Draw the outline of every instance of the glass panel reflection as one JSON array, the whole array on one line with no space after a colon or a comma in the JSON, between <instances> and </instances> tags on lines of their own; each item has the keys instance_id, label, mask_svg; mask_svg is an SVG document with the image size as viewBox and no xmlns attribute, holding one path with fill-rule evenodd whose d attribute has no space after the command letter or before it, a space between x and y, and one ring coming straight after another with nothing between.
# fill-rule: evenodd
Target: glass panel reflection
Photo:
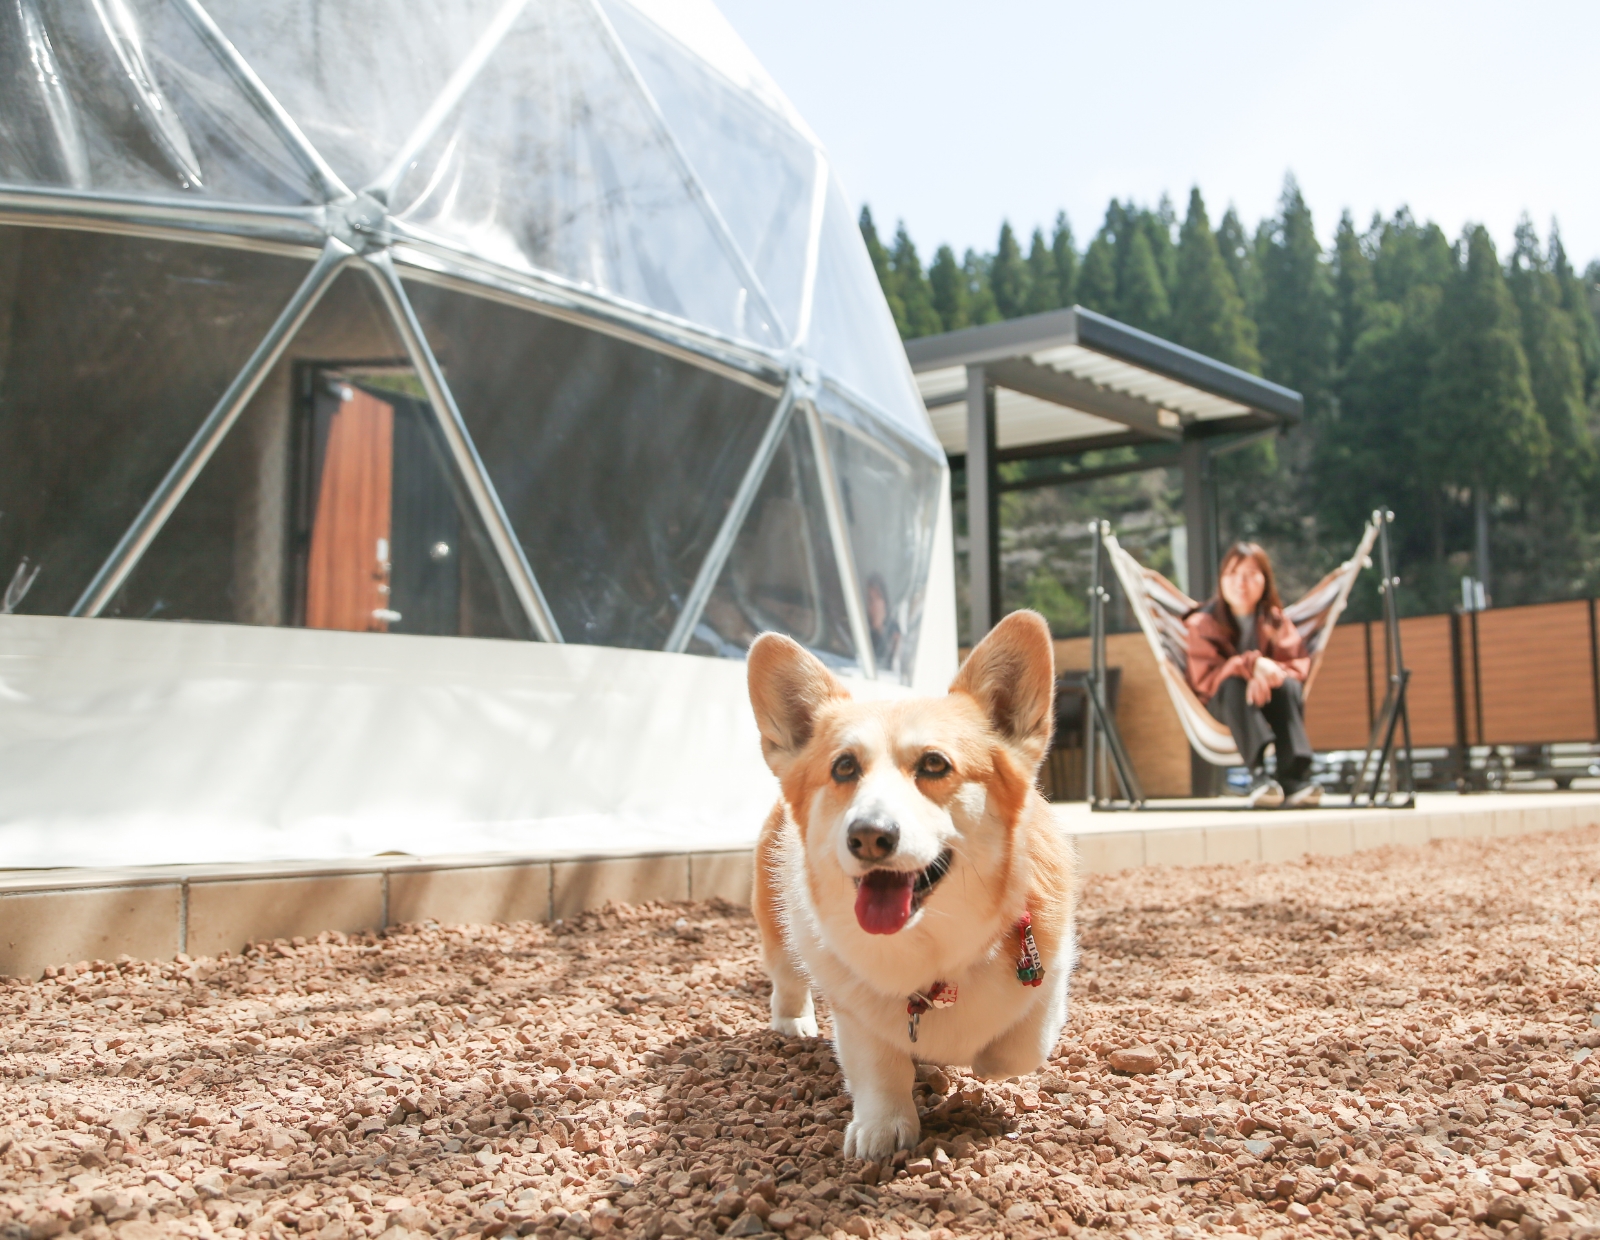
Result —
<instances>
[{"instance_id":1,"label":"glass panel reflection","mask_svg":"<svg viewBox=\"0 0 1600 1240\"><path fill-rule=\"evenodd\" d=\"M11 581L24 559L38 575L12 609L26 614L66 614L307 273L309 262L205 246L59 230L0 226L0 586Z\"/></svg>"},{"instance_id":2,"label":"glass panel reflection","mask_svg":"<svg viewBox=\"0 0 1600 1240\"><path fill-rule=\"evenodd\" d=\"M773 345L783 343L773 324L767 322L702 199L695 195L664 128L588 0L546 0L525 9L451 116L422 151L391 197L395 216L422 235L511 268L546 271L733 336Z\"/></svg>"},{"instance_id":3,"label":"glass panel reflection","mask_svg":"<svg viewBox=\"0 0 1600 1240\"><path fill-rule=\"evenodd\" d=\"M840 499L862 595L862 603L879 677L909 683L915 666L916 647L921 624L942 472L935 460L911 447L897 447L889 437L870 435L858 425L827 416L825 434L838 482Z\"/></svg>"},{"instance_id":4,"label":"glass panel reflection","mask_svg":"<svg viewBox=\"0 0 1600 1240\"><path fill-rule=\"evenodd\" d=\"M830 180L821 232L812 317L806 343L826 371L861 396L874 403L903 434L937 452L938 445L915 385L898 332L876 277L854 216L836 180Z\"/></svg>"},{"instance_id":5,"label":"glass panel reflection","mask_svg":"<svg viewBox=\"0 0 1600 1240\"><path fill-rule=\"evenodd\" d=\"M736 87L699 57L682 47L624 0L613 0L603 6L676 138L792 334L799 325L816 158L812 144L749 90Z\"/></svg>"},{"instance_id":6,"label":"glass panel reflection","mask_svg":"<svg viewBox=\"0 0 1600 1240\"><path fill-rule=\"evenodd\" d=\"M22 184L167 196L179 194L288 205L314 201L316 192L299 157L283 141L174 4L149 0L88 4L75 0L12 0L0 6L0 179Z\"/></svg>"},{"instance_id":7,"label":"glass panel reflection","mask_svg":"<svg viewBox=\"0 0 1600 1240\"><path fill-rule=\"evenodd\" d=\"M662 649L775 407L775 397L657 351L552 318L417 281L406 288L498 493L567 642Z\"/></svg>"},{"instance_id":8,"label":"glass panel reflection","mask_svg":"<svg viewBox=\"0 0 1600 1240\"><path fill-rule=\"evenodd\" d=\"M742 526L728 560L691 639L689 651L742 659L757 634L769 630L785 633L811 650L832 667L853 668L857 665L839 571L828 529L812 439L804 413L796 412Z\"/></svg>"},{"instance_id":9,"label":"glass panel reflection","mask_svg":"<svg viewBox=\"0 0 1600 1240\"><path fill-rule=\"evenodd\" d=\"M365 188L403 144L499 10L504 0L347 0L333 5L321 0L204 0L206 9L333 169L354 190Z\"/></svg>"},{"instance_id":10,"label":"glass panel reflection","mask_svg":"<svg viewBox=\"0 0 1600 1240\"><path fill-rule=\"evenodd\" d=\"M106 614L143 619L194 620L376 632L497 637L527 637L525 623L441 444L432 410L366 274L348 270L335 282L131 575Z\"/></svg>"}]
</instances>

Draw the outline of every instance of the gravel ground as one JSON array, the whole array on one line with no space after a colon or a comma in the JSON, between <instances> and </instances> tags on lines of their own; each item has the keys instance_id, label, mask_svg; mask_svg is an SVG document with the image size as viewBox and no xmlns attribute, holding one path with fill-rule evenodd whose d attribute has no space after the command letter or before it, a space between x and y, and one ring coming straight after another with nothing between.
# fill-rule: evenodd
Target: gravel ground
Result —
<instances>
[{"instance_id":1,"label":"gravel ground","mask_svg":"<svg viewBox=\"0 0 1600 1240\"><path fill-rule=\"evenodd\" d=\"M407 1240L475 1234L850 1237L1072 1234L1083 1227L1149 1237L1247 1234L1600 1237L1600 1053L1600 946L1595 935L1600 828L1548 836L1447 844L1280 865L1141 871L1086 883L1072 1021L1058 1055L1040 1076L992 1084L930 1071L918 1089L926 1108L923 1146L883 1167L837 1157L850 1107L826 1043L770 1034L753 924L741 910L706 904L611 909L568 924L475 928L408 927L386 935L271 943L220 960L98 963L0 989L0 1236L148 1240L162 1234Z\"/></svg>"}]
</instances>

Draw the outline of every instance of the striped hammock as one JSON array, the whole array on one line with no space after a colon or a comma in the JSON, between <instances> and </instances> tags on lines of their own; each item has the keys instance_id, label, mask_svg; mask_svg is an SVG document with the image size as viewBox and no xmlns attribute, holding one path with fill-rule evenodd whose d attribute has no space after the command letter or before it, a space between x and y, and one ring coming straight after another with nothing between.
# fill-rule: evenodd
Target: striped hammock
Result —
<instances>
[{"instance_id":1,"label":"striped hammock","mask_svg":"<svg viewBox=\"0 0 1600 1240\"><path fill-rule=\"evenodd\" d=\"M1223 767L1240 766L1244 763L1226 726L1209 713L1190 686L1187 674L1187 630L1183 619L1199 605L1161 574L1138 563L1108 531L1103 540L1114 570L1140 626L1155 655L1164 682L1191 746L1209 763ZM1369 554L1380 530L1376 517L1369 521L1352 556L1323 578L1301 598L1284 609L1286 617L1295 624L1307 648L1311 661L1303 692L1309 696L1329 640L1359 572L1371 563Z\"/></svg>"}]
</instances>

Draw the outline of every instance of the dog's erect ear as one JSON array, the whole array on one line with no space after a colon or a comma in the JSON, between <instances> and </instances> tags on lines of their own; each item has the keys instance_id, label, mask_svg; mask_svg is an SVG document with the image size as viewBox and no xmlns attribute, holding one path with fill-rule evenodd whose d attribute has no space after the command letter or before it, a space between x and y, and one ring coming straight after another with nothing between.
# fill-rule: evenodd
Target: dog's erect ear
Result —
<instances>
[{"instance_id":1,"label":"dog's erect ear","mask_svg":"<svg viewBox=\"0 0 1600 1240\"><path fill-rule=\"evenodd\" d=\"M790 638L771 632L760 635L748 651L748 686L754 714L761 736L764 756L775 774L782 778L793 760L812 738L817 712L831 700L848 698L848 692L819 660Z\"/></svg>"},{"instance_id":2,"label":"dog's erect ear","mask_svg":"<svg viewBox=\"0 0 1600 1240\"><path fill-rule=\"evenodd\" d=\"M1005 617L970 654L951 686L951 693L966 693L978 702L998 733L1036 769L1049 745L1053 727L1054 651L1047 622L1037 612L1020 610Z\"/></svg>"}]
</instances>

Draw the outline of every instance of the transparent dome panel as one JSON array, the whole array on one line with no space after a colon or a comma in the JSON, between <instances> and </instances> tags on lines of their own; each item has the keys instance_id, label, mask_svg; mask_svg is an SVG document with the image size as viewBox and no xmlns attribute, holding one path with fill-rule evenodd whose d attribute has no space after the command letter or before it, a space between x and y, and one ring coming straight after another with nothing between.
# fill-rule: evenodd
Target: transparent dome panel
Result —
<instances>
[{"instance_id":1,"label":"transparent dome panel","mask_svg":"<svg viewBox=\"0 0 1600 1240\"><path fill-rule=\"evenodd\" d=\"M734 84L623 0L607 0L603 7L666 120L668 126L745 255L789 333L798 326L803 294L814 180L822 167L811 142L748 90Z\"/></svg>"},{"instance_id":2,"label":"transparent dome panel","mask_svg":"<svg viewBox=\"0 0 1600 1240\"><path fill-rule=\"evenodd\" d=\"M317 199L314 183L300 155L280 137L255 100L177 4L146 0L11 0L0 6L0 179L17 184L167 197L179 194L278 205L306 204Z\"/></svg>"},{"instance_id":3,"label":"transparent dome panel","mask_svg":"<svg viewBox=\"0 0 1600 1240\"><path fill-rule=\"evenodd\" d=\"M915 666L916 647L922 618L942 471L936 460L918 449L882 433L872 434L870 419L840 417L838 407L824 412L825 434L838 485L840 501L861 594L861 601L879 677L909 683Z\"/></svg>"},{"instance_id":4,"label":"transparent dome panel","mask_svg":"<svg viewBox=\"0 0 1600 1240\"><path fill-rule=\"evenodd\" d=\"M765 630L781 632L806 646L832 667L854 669L857 665L839 568L830 537L810 423L799 411L791 419L690 641L689 652L743 659L753 639Z\"/></svg>"},{"instance_id":5,"label":"transparent dome panel","mask_svg":"<svg viewBox=\"0 0 1600 1240\"><path fill-rule=\"evenodd\" d=\"M437 431L437 420L368 274L349 269L334 282L104 614L141 619L190 620L380 633L511 638L529 636L525 621Z\"/></svg>"},{"instance_id":6,"label":"transparent dome panel","mask_svg":"<svg viewBox=\"0 0 1600 1240\"><path fill-rule=\"evenodd\" d=\"M586 0L541 0L524 9L455 109L420 153L389 199L405 234L517 270L547 272L733 337L773 346L782 340L742 271L738 245L718 225L648 97L602 19Z\"/></svg>"},{"instance_id":7,"label":"transparent dome panel","mask_svg":"<svg viewBox=\"0 0 1600 1240\"><path fill-rule=\"evenodd\" d=\"M352 190L367 187L401 149L457 70L489 29L505 0L270 0L202 0L208 12L331 167Z\"/></svg>"},{"instance_id":8,"label":"transparent dome panel","mask_svg":"<svg viewBox=\"0 0 1600 1240\"><path fill-rule=\"evenodd\" d=\"M411 279L406 290L443 368L470 432L566 642L662 649L775 408L775 395L648 348L556 318Z\"/></svg>"},{"instance_id":9,"label":"transparent dome panel","mask_svg":"<svg viewBox=\"0 0 1600 1240\"><path fill-rule=\"evenodd\" d=\"M302 280L311 264L291 258L189 244L59 230L0 225L0 591L13 584L10 611L66 615Z\"/></svg>"},{"instance_id":10,"label":"transparent dome panel","mask_svg":"<svg viewBox=\"0 0 1600 1240\"><path fill-rule=\"evenodd\" d=\"M836 180L830 180L821 232L812 314L806 346L827 372L874 405L912 439L936 448L937 442L917 393L904 350L853 215Z\"/></svg>"}]
</instances>

